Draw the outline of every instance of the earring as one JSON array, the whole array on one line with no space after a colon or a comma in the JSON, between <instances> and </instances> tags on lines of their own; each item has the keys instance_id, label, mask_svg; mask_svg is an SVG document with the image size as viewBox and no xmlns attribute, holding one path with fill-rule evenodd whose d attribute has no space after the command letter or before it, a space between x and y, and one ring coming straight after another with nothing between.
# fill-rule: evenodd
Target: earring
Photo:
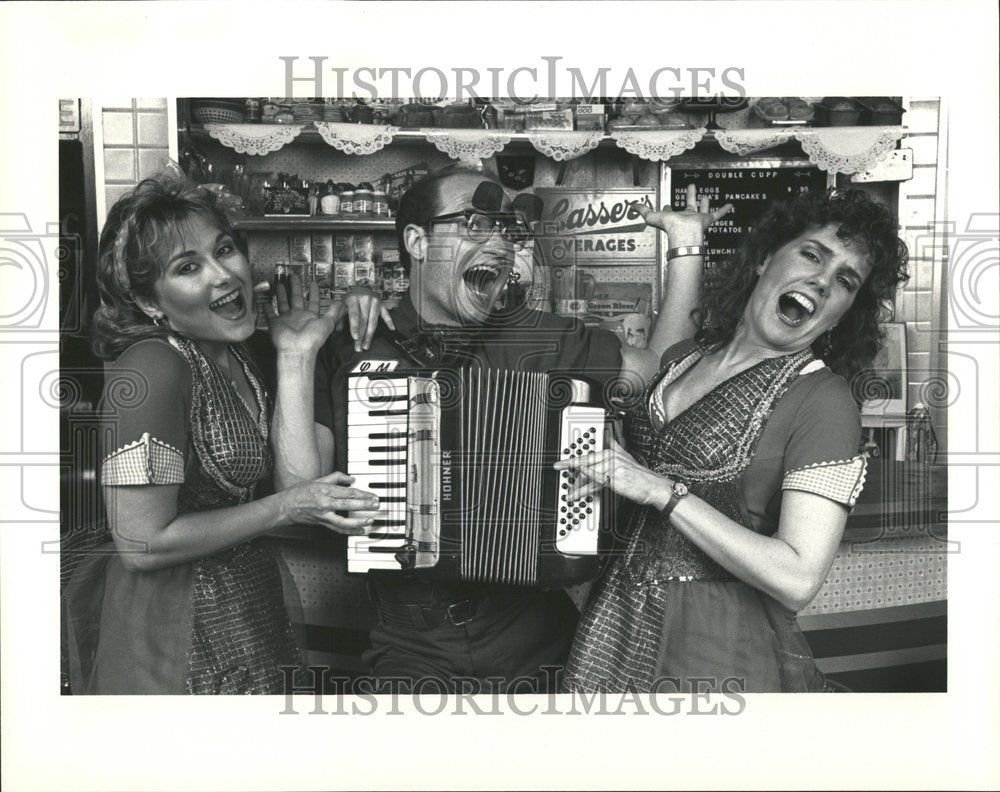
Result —
<instances>
[{"instance_id":1,"label":"earring","mask_svg":"<svg viewBox=\"0 0 1000 792\"><path fill-rule=\"evenodd\" d=\"M160 314L153 317L153 322L155 326L160 327L166 327L168 324L168 318L164 315Z\"/></svg>"},{"instance_id":2,"label":"earring","mask_svg":"<svg viewBox=\"0 0 1000 792\"><path fill-rule=\"evenodd\" d=\"M832 335L833 327L826 333L823 345L823 356L829 356L833 348Z\"/></svg>"}]
</instances>

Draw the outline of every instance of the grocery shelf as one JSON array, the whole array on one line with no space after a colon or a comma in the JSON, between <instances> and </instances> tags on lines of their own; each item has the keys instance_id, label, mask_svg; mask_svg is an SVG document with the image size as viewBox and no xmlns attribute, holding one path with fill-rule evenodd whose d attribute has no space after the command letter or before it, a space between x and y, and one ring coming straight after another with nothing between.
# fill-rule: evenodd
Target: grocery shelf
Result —
<instances>
[{"instance_id":1,"label":"grocery shelf","mask_svg":"<svg viewBox=\"0 0 1000 792\"><path fill-rule=\"evenodd\" d=\"M260 216L238 219L231 224L235 231L355 231L361 232L394 230L396 222L392 219L372 218L359 218L355 219L342 216Z\"/></svg>"}]
</instances>

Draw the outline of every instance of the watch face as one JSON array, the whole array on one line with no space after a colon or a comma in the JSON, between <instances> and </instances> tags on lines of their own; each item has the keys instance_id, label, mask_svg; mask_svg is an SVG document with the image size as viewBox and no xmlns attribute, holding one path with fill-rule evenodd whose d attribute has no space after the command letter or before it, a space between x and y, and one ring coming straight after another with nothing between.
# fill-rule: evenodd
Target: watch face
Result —
<instances>
[{"instance_id":1,"label":"watch face","mask_svg":"<svg viewBox=\"0 0 1000 792\"><path fill-rule=\"evenodd\" d=\"M682 497L687 495L689 491L687 486L681 482L675 482L673 487L673 491L678 497Z\"/></svg>"}]
</instances>

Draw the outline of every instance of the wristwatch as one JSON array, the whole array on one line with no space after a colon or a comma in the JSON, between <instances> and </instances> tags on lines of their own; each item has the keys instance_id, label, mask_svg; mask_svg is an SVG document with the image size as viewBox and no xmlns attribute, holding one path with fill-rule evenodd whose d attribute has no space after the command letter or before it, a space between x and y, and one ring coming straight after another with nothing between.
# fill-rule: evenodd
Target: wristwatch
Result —
<instances>
[{"instance_id":1,"label":"wristwatch","mask_svg":"<svg viewBox=\"0 0 1000 792\"><path fill-rule=\"evenodd\" d=\"M663 517L669 517L681 499L689 493L688 487L681 481L675 481L672 485L671 497L662 512Z\"/></svg>"}]
</instances>

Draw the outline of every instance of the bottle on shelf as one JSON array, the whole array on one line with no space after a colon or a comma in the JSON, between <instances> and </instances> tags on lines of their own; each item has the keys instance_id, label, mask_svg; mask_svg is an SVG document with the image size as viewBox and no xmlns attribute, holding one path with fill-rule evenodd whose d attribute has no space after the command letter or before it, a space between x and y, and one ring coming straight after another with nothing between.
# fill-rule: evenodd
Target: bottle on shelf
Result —
<instances>
[{"instance_id":1,"label":"bottle on shelf","mask_svg":"<svg viewBox=\"0 0 1000 792\"><path fill-rule=\"evenodd\" d=\"M318 184L315 183L310 186L308 194L308 207L310 216L315 216L318 214L319 202L319 191Z\"/></svg>"}]
</instances>

